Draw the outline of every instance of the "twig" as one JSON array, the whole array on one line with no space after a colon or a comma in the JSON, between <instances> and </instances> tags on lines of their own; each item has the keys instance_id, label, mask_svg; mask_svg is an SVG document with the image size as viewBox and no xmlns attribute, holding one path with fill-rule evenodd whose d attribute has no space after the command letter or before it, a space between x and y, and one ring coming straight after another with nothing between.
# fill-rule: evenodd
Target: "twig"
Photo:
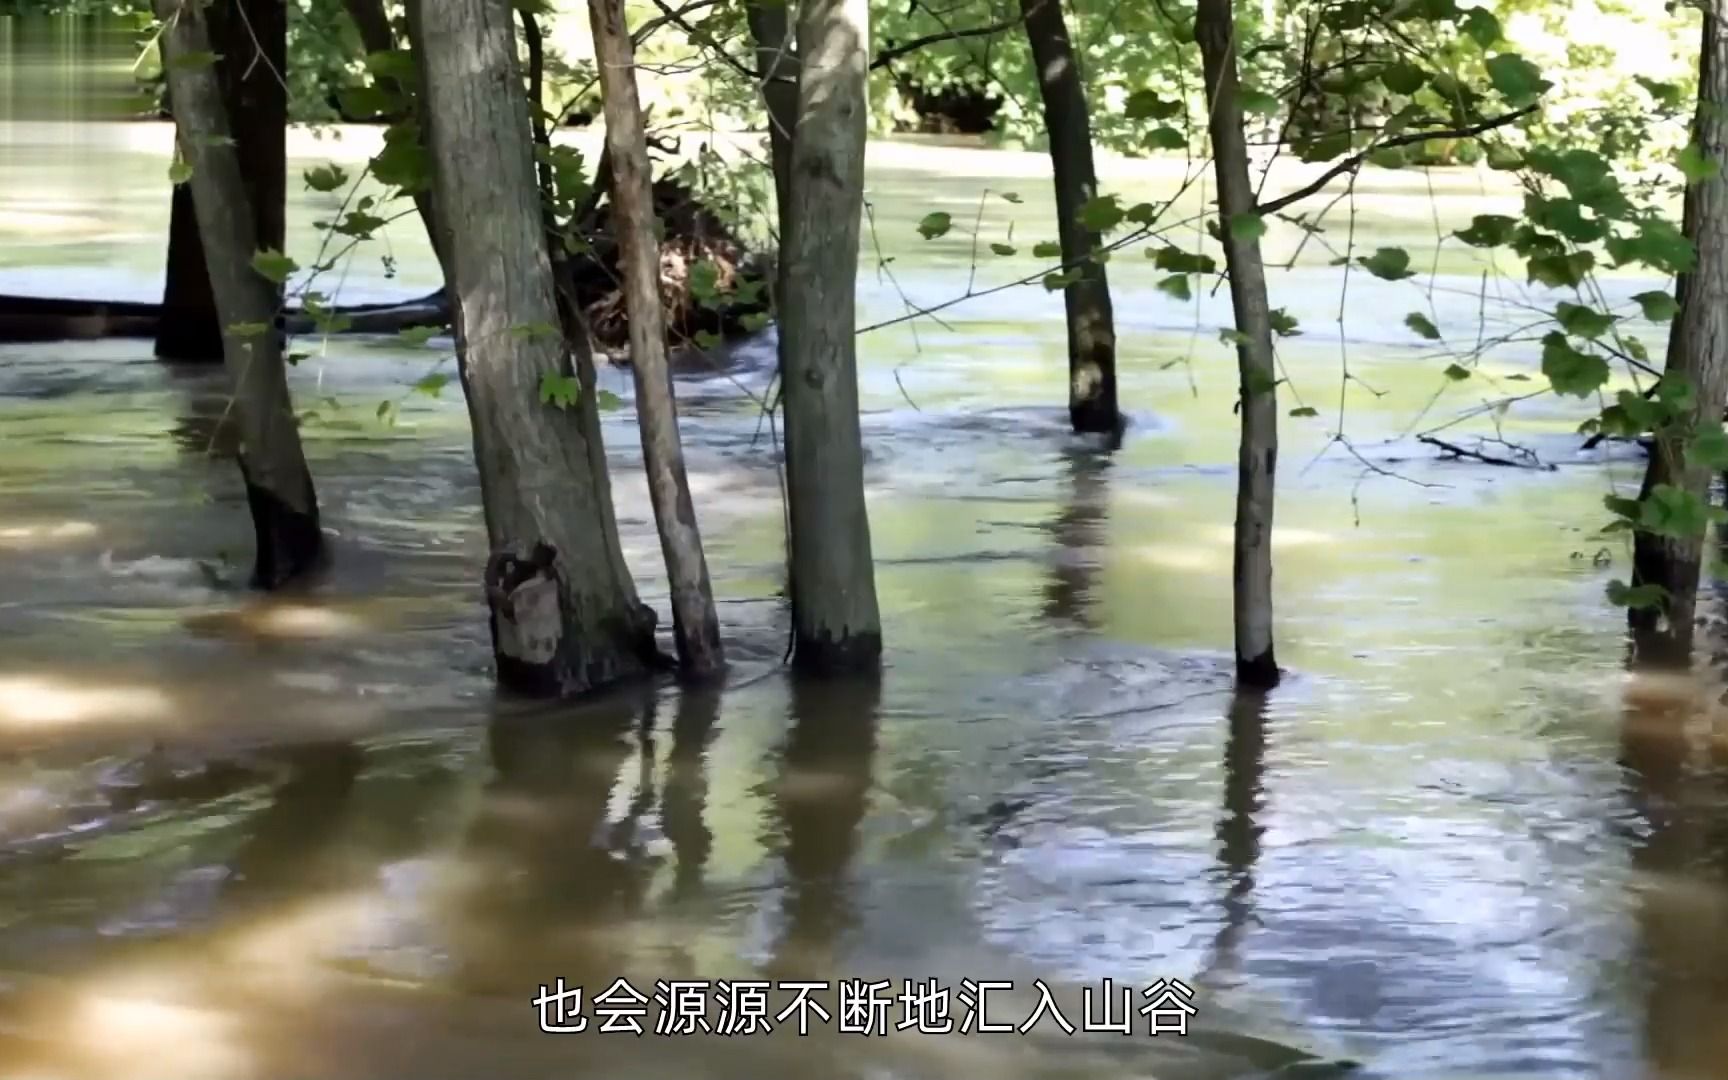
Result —
<instances>
[{"instance_id":1,"label":"twig","mask_svg":"<svg viewBox=\"0 0 1728 1080\"><path fill-rule=\"evenodd\" d=\"M1537 462L1521 462L1461 447L1455 444L1427 435L1418 435L1418 442L1433 446L1454 459L1471 459L1487 465L1516 468L1526 468L1547 471L1555 471L1558 466Z\"/></svg>"},{"instance_id":2,"label":"twig","mask_svg":"<svg viewBox=\"0 0 1728 1080\"><path fill-rule=\"evenodd\" d=\"M884 69L897 59L930 45L965 38L991 36L1018 27L1025 19L1021 16L986 26L946 30L942 32L925 35L900 45L885 48L871 61L870 70Z\"/></svg>"}]
</instances>

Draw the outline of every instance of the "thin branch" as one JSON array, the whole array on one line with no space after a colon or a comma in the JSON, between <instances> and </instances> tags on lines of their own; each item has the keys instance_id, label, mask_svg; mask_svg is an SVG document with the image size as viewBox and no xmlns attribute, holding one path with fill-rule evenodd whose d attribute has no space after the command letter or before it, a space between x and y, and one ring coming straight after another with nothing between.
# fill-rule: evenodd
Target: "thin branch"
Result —
<instances>
[{"instance_id":1,"label":"thin branch","mask_svg":"<svg viewBox=\"0 0 1728 1080\"><path fill-rule=\"evenodd\" d=\"M1554 471L1558 468L1552 464L1516 461L1473 450L1427 435L1418 435L1418 442L1433 446L1454 459L1471 459L1488 465L1504 467L1537 469L1545 471Z\"/></svg>"},{"instance_id":2,"label":"thin branch","mask_svg":"<svg viewBox=\"0 0 1728 1080\"><path fill-rule=\"evenodd\" d=\"M1535 111L1537 106L1531 105L1463 128L1427 130L1394 137L1348 157L1328 169L1319 177L1295 191L1279 197L1261 205L1258 212L1263 215L1275 212L1316 193L1340 175L1357 170L1372 152L1439 139L1469 138L1511 123Z\"/></svg>"},{"instance_id":3,"label":"thin branch","mask_svg":"<svg viewBox=\"0 0 1728 1080\"><path fill-rule=\"evenodd\" d=\"M985 26L947 30L922 36L900 45L885 48L871 61L870 70L879 70L887 67L896 60L930 45L966 38L992 36L1012 29L1022 24L1024 15Z\"/></svg>"}]
</instances>

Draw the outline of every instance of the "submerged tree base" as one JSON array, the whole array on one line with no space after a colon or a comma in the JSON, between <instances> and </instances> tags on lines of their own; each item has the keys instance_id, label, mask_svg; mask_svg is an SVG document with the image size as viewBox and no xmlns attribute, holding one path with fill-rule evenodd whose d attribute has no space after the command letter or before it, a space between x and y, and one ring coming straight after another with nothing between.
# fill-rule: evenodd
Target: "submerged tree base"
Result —
<instances>
[{"instance_id":1,"label":"submerged tree base","mask_svg":"<svg viewBox=\"0 0 1728 1080\"><path fill-rule=\"evenodd\" d=\"M842 633L836 636L827 632L815 635L798 632L795 638L792 663L794 670L806 674L824 677L868 674L879 670L882 650L882 638L879 632Z\"/></svg>"},{"instance_id":2,"label":"submerged tree base","mask_svg":"<svg viewBox=\"0 0 1728 1080\"><path fill-rule=\"evenodd\" d=\"M1270 689L1275 687L1281 682L1282 672L1276 663L1272 651L1269 650L1253 658L1238 657L1236 667L1238 685L1243 688L1262 689Z\"/></svg>"},{"instance_id":3,"label":"submerged tree base","mask_svg":"<svg viewBox=\"0 0 1728 1080\"><path fill-rule=\"evenodd\" d=\"M242 458L240 464L256 535L256 556L251 583L255 589L276 590L307 580L326 566L327 552L315 504L310 514L295 510L274 494L252 482Z\"/></svg>"}]
</instances>

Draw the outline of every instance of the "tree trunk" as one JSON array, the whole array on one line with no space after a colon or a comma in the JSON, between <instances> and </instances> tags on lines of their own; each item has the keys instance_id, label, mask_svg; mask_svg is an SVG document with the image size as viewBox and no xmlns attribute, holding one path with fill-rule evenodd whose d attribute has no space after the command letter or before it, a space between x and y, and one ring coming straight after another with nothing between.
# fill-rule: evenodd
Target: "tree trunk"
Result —
<instances>
[{"instance_id":1,"label":"tree trunk","mask_svg":"<svg viewBox=\"0 0 1728 1080\"><path fill-rule=\"evenodd\" d=\"M646 474L670 585L675 641L685 673L697 677L712 675L724 667L719 628L700 533L690 493L679 432L674 391L666 354L664 321L660 292L660 251L656 236L648 152L634 71L634 51L624 17L623 0L590 0L589 5L613 176L611 188L624 282L631 360Z\"/></svg>"},{"instance_id":2,"label":"tree trunk","mask_svg":"<svg viewBox=\"0 0 1728 1080\"><path fill-rule=\"evenodd\" d=\"M209 51L209 39L199 7L181 0L156 0L156 12L168 25L161 38L181 153L193 170L189 181L204 255L223 332L223 353L231 378L242 447L238 458L257 535L254 585L272 589L312 571L321 563L324 549L317 504L285 378L281 335L275 328L280 290L250 266L257 244L240 161L228 138L229 127L215 69L178 60Z\"/></svg>"},{"instance_id":3,"label":"tree trunk","mask_svg":"<svg viewBox=\"0 0 1728 1080\"><path fill-rule=\"evenodd\" d=\"M1087 259L1100 245L1100 235L1085 228L1080 219L1083 206L1097 195L1087 101L1059 0L1019 0L1032 50L1042 99L1053 172L1062 259L1065 265L1077 269L1080 277L1065 288L1070 383L1069 408L1073 431L1119 436L1122 424L1117 399L1115 344L1112 303L1104 264Z\"/></svg>"},{"instance_id":4,"label":"tree trunk","mask_svg":"<svg viewBox=\"0 0 1728 1080\"><path fill-rule=\"evenodd\" d=\"M1208 97L1211 136L1219 198L1220 221L1239 343L1241 433L1233 569L1235 645L1238 682L1244 686L1271 687L1280 680L1273 649L1271 539L1273 523L1277 428L1273 341L1264 265L1256 235L1231 228L1232 223L1256 212L1257 204L1249 169L1235 51L1232 0L1199 0L1195 35L1201 50Z\"/></svg>"},{"instance_id":5,"label":"tree trunk","mask_svg":"<svg viewBox=\"0 0 1728 1080\"><path fill-rule=\"evenodd\" d=\"M1684 232L1697 248L1695 269L1680 278L1677 291L1680 307L1670 334L1665 373L1685 376L1695 390L1692 423L1717 422L1728 399L1728 180L1721 171L1728 156L1728 40L1715 4L1704 5L1697 108L1693 124L1693 140L1719 167L1708 179L1689 186L1683 199ZM1661 663L1686 663L1690 659L1704 535L1675 538L1639 531L1634 540L1634 584L1659 584L1668 594L1659 609L1632 609L1629 617L1640 659ZM1650 454L1641 497L1646 497L1660 485L1678 487L1705 501L1709 496L1710 471L1689 462L1683 442L1673 433L1660 434Z\"/></svg>"},{"instance_id":6,"label":"tree trunk","mask_svg":"<svg viewBox=\"0 0 1728 1080\"><path fill-rule=\"evenodd\" d=\"M746 3L747 22L755 45L756 67L762 78L761 91L768 116L772 169L775 187L779 234L784 241L786 208L790 205L790 174L793 133L798 123L798 59L788 20L786 0L752 0Z\"/></svg>"},{"instance_id":7,"label":"tree trunk","mask_svg":"<svg viewBox=\"0 0 1728 1080\"><path fill-rule=\"evenodd\" d=\"M592 385L583 385L574 411L541 400L543 380L568 378L571 368L562 339L531 148L530 127L509 0L433 0L409 5L414 45L422 66L423 109L432 156L436 212L454 307L459 367L469 407L491 553L484 575L499 682L507 688L537 695L576 694L645 672L654 655L652 613L639 603L629 572L618 557Z\"/></svg>"},{"instance_id":8,"label":"tree trunk","mask_svg":"<svg viewBox=\"0 0 1728 1080\"><path fill-rule=\"evenodd\" d=\"M221 56L215 68L252 216L253 232L258 247L282 250L285 234L287 91L282 81L286 66L286 14L283 0L230 0L203 8L212 49ZM218 362L224 355L222 324L205 259L191 185L181 184L173 192L163 302L164 320L158 325L155 354L165 360Z\"/></svg>"},{"instance_id":9,"label":"tree trunk","mask_svg":"<svg viewBox=\"0 0 1728 1080\"><path fill-rule=\"evenodd\" d=\"M791 523L791 584L796 667L823 672L875 669L880 659L881 633L864 488L855 347L855 290L862 210L867 111L868 0L803 0L799 14L799 123L794 133L779 283L779 357L785 408L785 447Z\"/></svg>"}]
</instances>

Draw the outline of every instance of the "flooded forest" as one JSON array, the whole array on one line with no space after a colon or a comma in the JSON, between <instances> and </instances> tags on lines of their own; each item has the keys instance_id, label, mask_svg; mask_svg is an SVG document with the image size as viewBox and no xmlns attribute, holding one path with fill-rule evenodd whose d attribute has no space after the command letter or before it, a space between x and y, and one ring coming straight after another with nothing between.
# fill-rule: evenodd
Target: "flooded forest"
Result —
<instances>
[{"instance_id":1,"label":"flooded forest","mask_svg":"<svg viewBox=\"0 0 1728 1080\"><path fill-rule=\"evenodd\" d=\"M1721 0L0 0L0 1080L1296 1079L1728 1078L1728 33Z\"/></svg>"}]
</instances>

